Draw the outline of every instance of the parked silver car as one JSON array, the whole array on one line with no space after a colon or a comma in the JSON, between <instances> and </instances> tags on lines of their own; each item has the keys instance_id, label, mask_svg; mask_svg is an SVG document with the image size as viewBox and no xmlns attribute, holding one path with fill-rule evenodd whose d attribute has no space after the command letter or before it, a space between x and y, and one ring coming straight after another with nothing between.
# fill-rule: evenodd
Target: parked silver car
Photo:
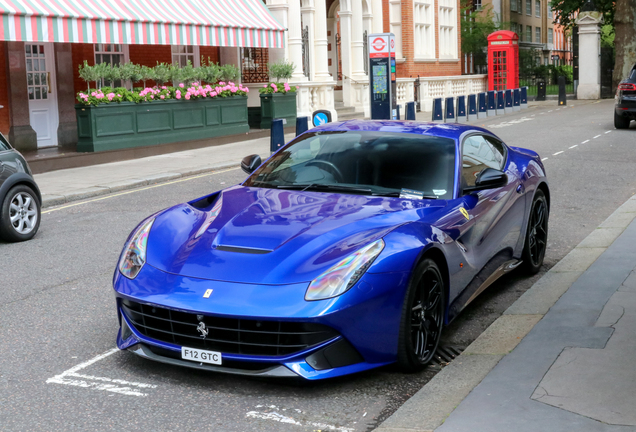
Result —
<instances>
[{"instance_id":1,"label":"parked silver car","mask_svg":"<svg viewBox=\"0 0 636 432\"><path fill-rule=\"evenodd\" d=\"M41 214L41 194L28 165L23 156L11 146L4 136L0 133L0 238L9 242L15 242L29 240L37 233L40 224Z\"/></svg>"}]
</instances>

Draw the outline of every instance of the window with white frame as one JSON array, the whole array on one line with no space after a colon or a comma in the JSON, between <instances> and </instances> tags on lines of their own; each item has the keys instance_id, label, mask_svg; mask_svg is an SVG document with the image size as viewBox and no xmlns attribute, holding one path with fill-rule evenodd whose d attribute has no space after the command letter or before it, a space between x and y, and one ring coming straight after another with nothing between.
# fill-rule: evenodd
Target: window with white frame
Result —
<instances>
[{"instance_id":1,"label":"window with white frame","mask_svg":"<svg viewBox=\"0 0 636 432\"><path fill-rule=\"evenodd\" d=\"M189 60L193 66L196 67L200 66L199 47L191 45L171 45L172 57L172 63L180 66L181 67L186 66Z\"/></svg>"},{"instance_id":2,"label":"window with white frame","mask_svg":"<svg viewBox=\"0 0 636 432\"><path fill-rule=\"evenodd\" d=\"M532 42L533 38L532 30L532 26L528 25L527 27L526 25L526 38L525 38L527 42Z\"/></svg>"},{"instance_id":3,"label":"window with white frame","mask_svg":"<svg viewBox=\"0 0 636 432\"><path fill-rule=\"evenodd\" d=\"M99 64L104 63L114 65L118 65L126 63L128 59L128 46L121 44L94 44L95 64ZM123 85L122 80L116 80L114 83L103 79L103 82L96 83L99 87L108 85L114 87L119 87Z\"/></svg>"},{"instance_id":4,"label":"window with white frame","mask_svg":"<svg viewBox=\"0 0 636 432\"><path fill-rule=\"evenodd\" d=\"M541 43L541 29L540 27L536 27L535 30L535 42L540 43Z\"/></svg>"},{"instance_id":5,"label":"window with white frame","mask_svg":"<svg viewBox=\"0 0 636 432\"><path fill-rule=\"evenodd\" d=\"M396 59L400 59L403 58L402 51L402 27L401 4L401 0L389 0L389 12L390 30L395 36L395 49Z\"/></svg>"},{"instance_id":6,"label":"window with white frame","mask_svg":"<svg viewBox=\"0 0 636 432\"><path fill-rule=\"evenodd\" d=\"M435 58L435 44L434 21L434 4L432 0L414 0L414 12L413 16L414 26L414 54L415 58Z\"/></svg>"},{"instance_id":7,"label":"window with white frame","mask_svg":"<svg viewBox=\"0 0 636 432\"><path fill-rule=\"evenodd\" d=\"M481 10L482 6L482 0L473 0L472 2L473 8L476 12L477 11Z\"/></svg>"},{"instance_id":8,"label":"window with white frame","mask_svg":"<svg viewBox=\"0 0 636 432\"><path fill-rule=\"evenodd\" d=\"M551 8L551 2L548 2L547 6L548 8L548 18L552 19L553 17L553 12Z\"/></svg>"},{"instance_id":9,"label":"window with white frame","mask_svg":"<svg viewBox=\"0 0 636 432\"><path fill-rule=\"evenodd\" d=\"M456 14L455 10L456 0L439 0L439 53L440 58L457 58L458 54L457 46L458 44L456 32Z\"/></svg>"},{"instance_id":10,"label":"window with white frame","mask_svg":"<svg viewBox=\"0 0 636 432\"><path fill-rule=\"evenodd\" d=\"M531 0L526 0L526 14L528 15L532 15L532 4Z\"/></svg>"},{"instance_id":11,"label":"window with white frame","mask_svg":"<svg viewBox=\"0 0 636 432\"><path fill-rule=\"evenodd\" d=\"M536 17L540 17L541 15L541 1L539 0L535 0L535 15Z\"/></svg>"},{"instance_id":12,"label":"window with white frame","mask_svg":"<svg viewBox=\"0 0 636 432\"><path fill-rule=\"evenodd\" d=\"M552 44L553 42L553 29L548 29L548 43Z\"/></svg>"}]
</instances>

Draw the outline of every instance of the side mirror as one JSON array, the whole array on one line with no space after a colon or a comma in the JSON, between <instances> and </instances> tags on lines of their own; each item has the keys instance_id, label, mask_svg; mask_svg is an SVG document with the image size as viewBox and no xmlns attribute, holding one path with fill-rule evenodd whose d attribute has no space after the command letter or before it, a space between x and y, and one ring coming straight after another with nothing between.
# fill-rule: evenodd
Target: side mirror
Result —
<instances>
[{"instance_id":1,"label":"side mirror","mask_svg":"<svg viewBox=\"0 0 636 432\"><path fill-rule=\"evenodd\" d=\"M243 158L241 162L241 169L248 174L253 173L256 169L262 163L260 155L250 155Z\"/></svg>"},{"instance_id":2,"label":"side mirror","mask_svg":"<svg viewBox=\"0 0 636 432\"><path fill-rule=\"evenodd\" d=\"M491 168L486 168L480 172L477 177L475 186L467 187L463 189L464 193L467 193L475 191L488 189L492 189L504 186L508 183L508 178L506 174L502 171Z\"/></svg>"}]
</instances>

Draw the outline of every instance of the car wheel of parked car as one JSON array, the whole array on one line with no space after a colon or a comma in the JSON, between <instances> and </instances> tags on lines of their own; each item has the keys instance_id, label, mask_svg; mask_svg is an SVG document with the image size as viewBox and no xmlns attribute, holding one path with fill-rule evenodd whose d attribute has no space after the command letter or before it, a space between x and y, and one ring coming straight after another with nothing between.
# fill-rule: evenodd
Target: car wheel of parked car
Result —
<instances>
[{"instance_id":1,"label":"car wheel of parked car","mask_svg":"<svg viewBox=\"0 0 636 432\"><path fill-rule=\"evenodd\" d=\"M615 111L614 116L614 125L616 129L624 129L629 128L630 122L631 121L629 117L618 115Z\"/></svg>"},{"instance_id":2,"label":"car wheel of parked car","mask_svg":"<svg viewBox=\"0 0 636 432\"><path fill-rule=\"evenodd\" d=\"M432 359L441 338L445 306L445 282L437 265L432 259L425 259L417 265L412 277L403 307L398 348L398 364L401 369L407 372L414 372L419 370Z\"/></svg>"},{"instance_id":3,"label":"car wheel of parked car","mask_svg":"<svg viewBox=\"0 0 636 432\"><path fill-rule=\"evenodd\" d=\"M3 201L0 213L0 237L9 242L17 242L31 239L36 233L39 227L40 221L40 204L34 191L29 187L25 185L18 185L9 190Z\"/></svg>"},{"instance_id":4,"label":"car wheel of parked car","mask_svg":"<svg viewBox=\"0 0 636 432\"><path fill-rule=\"evenodd\" d=\"M540 269L544 260L547 242L548 228L548 218L549 212L546 198L542 190L536 190L529 216L525 242L523 252L523 266L529 274L536 274Z\"/></svg>"}]
</instances>

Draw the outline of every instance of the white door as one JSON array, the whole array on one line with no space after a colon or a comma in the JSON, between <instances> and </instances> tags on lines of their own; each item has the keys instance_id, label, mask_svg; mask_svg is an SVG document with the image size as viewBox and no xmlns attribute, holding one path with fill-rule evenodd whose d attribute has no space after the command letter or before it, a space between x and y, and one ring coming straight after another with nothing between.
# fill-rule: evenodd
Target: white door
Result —
<instances>
[{"instance_id":1,"label":"white door","mask_svg":"<svg viewBox=\"0 0 636 432\"><path fill-rule=\"evenodd\" d=\"M59 119L58 116L56 90L56 83L54 60L53 43L25 43L25 48L28 94L29 102L30 124L37 134L37 148L58 146L57 133Z\"/></svg>"}]
</instances>

